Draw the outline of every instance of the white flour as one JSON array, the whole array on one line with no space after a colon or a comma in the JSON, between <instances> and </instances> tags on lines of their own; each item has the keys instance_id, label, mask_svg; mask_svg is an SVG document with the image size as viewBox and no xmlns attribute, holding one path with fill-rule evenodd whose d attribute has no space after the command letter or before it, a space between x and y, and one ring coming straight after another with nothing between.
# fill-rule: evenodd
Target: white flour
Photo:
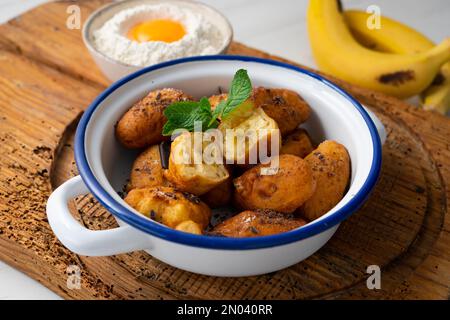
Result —
<instances>
[{"instance_id":1,"label":"white flour","mask_svg":"<svg viewBox=\"0 0 450 320\"><path fill-rule=\"evenodd\" d=\"M156 4L154 5L141 5L124 10L118 13L109 20L100 28L93 33L93 43L97 50L111 58L127 64L139 66L146 66L173 59L189 56L214 54L218 53L224 42L224 36L217 27L212 24L199 14L187 8L179 8L170 4ZM153 19L168 19L179 22L184 26L186 33L183 38L177 41L169 43L160 41L138 42L128 39L126 35L129 29L138 23Z\"/></svg>"}]
</instances>

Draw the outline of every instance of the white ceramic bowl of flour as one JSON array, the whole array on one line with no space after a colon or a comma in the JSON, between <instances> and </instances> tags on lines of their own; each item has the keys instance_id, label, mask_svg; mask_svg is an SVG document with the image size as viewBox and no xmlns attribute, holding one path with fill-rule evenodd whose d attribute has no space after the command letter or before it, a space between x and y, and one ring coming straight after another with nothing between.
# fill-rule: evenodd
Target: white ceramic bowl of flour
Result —
<instances>
[{"instance_id":1,"label":"white ceramic bowl of flour","mask_svg":"<svg viewBox=\"0 0 450 320\"><path fill-rule=\"evenodd\" d=\"M183 57L221 54L226 52L232 40L233 33L230 23L222 14L208 6L197 2L180 0L167 1L153 0L132 0L108 4L95 11L85 22L82 33L84 43L97 65L109 80L115 81L144 67ZM184 26L186 33L180 40L170 43L160 41L138 42L128 39L126 35L128 31L132 26L144 21L161 18L175 20Z\"/></svg>"}]
</instances>

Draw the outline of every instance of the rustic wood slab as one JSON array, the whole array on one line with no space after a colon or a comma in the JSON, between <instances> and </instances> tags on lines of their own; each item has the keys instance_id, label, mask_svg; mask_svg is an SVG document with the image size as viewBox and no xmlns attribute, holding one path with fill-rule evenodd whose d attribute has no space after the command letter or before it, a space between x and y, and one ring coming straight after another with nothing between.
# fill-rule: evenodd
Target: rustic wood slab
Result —
<instances>
[{"instance_id":1,"label":"rustic wood slab","mask_svg":"<svg viewBox=\"0 0 450 320\"><path fill-rule=\"evenodd\" d=\"M79 30L70 30L65 27L68 5L79 4L83 21L92 10L108 1L70 1L45 4L0 27L0 259L28 274L64 298L105 299L266 299L336 298L448 299L450 282L450 218L449 209L450 189L450 120L437 114L419 110L401 101L330 78L350 92L360 101L370 107L386 125L388 136L383 153L382 175L375 190L364 207L343 223L331 241L312 257L290 268L264 276L241 278L218 278L192 274L166 265L143 251L109 257L87 257L75 255L62 246L53 234L46 219L45 204L52 189L76 173L73 157L72 140L77 121L82 111L108 83L98 70L83 46ZM114 219L90 195L78 198L73 205L75 213L86 226L94 230L116 227ZM376 264L382 268L382 290L370 290L366 288L367 266ZM69 290L66 284L68 265L78 265L82 271L81 289ZM234 42L228 53L281 59Z\"/></svg>"}]
</instances>

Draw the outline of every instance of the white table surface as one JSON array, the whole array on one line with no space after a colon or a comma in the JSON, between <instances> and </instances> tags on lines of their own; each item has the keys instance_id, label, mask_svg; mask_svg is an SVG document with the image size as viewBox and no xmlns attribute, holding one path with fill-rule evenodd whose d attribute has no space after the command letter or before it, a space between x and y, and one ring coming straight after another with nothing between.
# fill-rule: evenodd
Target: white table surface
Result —
<instances>
[{"instance_id":1,"label":"white table surface","mask_svg":"<svg viewBox=\"0 0 450 320\"><path fill-rule=\"evenodd\" d=\"M209 4L223 12L231 22L233 26L236 40L257 48L309 66L315 67L309 47L306 28L305 15L308 0L202 0L202 2ZM343 0L344 7L364 9L373 4L380 6L382 15L390 16L411 26L421 31L433 40L437 42L450 35L450 0L445 0ZM0 261L0 299L60 299L57 295L35 281ZM0 24L22 13L47 0L0 0Z\"/></svg>"}]
</instances>

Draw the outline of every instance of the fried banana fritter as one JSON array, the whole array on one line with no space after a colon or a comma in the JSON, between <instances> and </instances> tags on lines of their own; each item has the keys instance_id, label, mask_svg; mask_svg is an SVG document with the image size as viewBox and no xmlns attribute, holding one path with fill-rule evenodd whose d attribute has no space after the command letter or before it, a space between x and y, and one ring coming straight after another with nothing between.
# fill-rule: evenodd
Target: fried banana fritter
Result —
<instances>
[{"instance_id":1,"label":"fried banana fritter","mask_svg":"<svg viewBox=\"0 0 450 320\"><path fill-rule=\"evenodd\" d=\"M160 186L170 186L170 184L164 176L163 173L164 169L162 167L160 154L159 145L153 145L141 153L136 159L133 164L131 171L130 177L130 181L127 186L127 190L131 190L135 188L140 188Z\"/></svg>"},{"instance_id":2,"label":"fried banana fritter","mask_svg":"<svg viewBox=\"0 0 450 320\"><path fill-rule=\"evenodd\" d=\"M162 135L162 129L167 120L163 113L166 107L175 102L180 101L188 101L194 99L190 96L185 94L180 90L169 88L151 91L148 95L133 105L122 117L116 125L116 136L123 146L130 148L141 148L156 144L167 138Z\"/></svg>"},{"instance_id":3,"label":"fried banana fritter","mask_svg":"<svg viewBox=\"0 0 450 320\"><path fill-rule=\"evenodd\" d=\"M331 140L328 140L321 143L318 148L306 157L305 160L311 168L317 185L316 190L310 199L306 201L301 209L303 216L309 220L315 220L333 208L343 197L350 179L350 159L347 150L343 145Z\"/></svg>"},{"instance_id":4,"label":"fried banana fritter","mask_svg":"<svg viewBox=\"0 0 450 320\"><path fill-rule=\"evenodd\" d=\"M235 202L239 207L249 210L260 209L270 209L285 213L290 213L299 207L313 195L316 185L311 168L306 161L296 156L286 154L279 156L279 161L278 170L275 174L261 175L261 168L267 168L270 164L260 164L248 170L238 178L234 179L235 192L234 196Z\"/></svg>"},{"instance_id":5,"label":"fried banana fritter","mask_svg":"<svg viewBox=\"0 0 450 320\"><path fill-rule=\"evenodd\" d=\"M231 218L228 219L214 227L210 234L212 235L230 237L252 237L272 235L289 231L300 227L306 224L306 221L291 214L280 213L272 210L265 209L265 210L244 211Z\"/></svg>"},{"instance_id":6,"label":"fried banana fritter","mask_svg":"<svg viewBox=\"0 0 450 320\"><path fill-rule=\"evenodd\" d=\"M314 150L312 143L306 130L299 128L290 134L284 139L280 150L280 154L291 154L299 157L304 158Z\"/></svg>"},{"instance_id":7,"label":"fried banana fritter","mask_svg":"<svg viewBox=\"0 0 450 320\"><path fill-rule=\"evenodd\" d=\"M197 197L188 193L179 191L171 187L165 187L159 186L157 187L135 189L131 190L125 198L125 202L142 214L171 228L188 232L199 234L208 226L211 216L211 209Z\"/></svg>"}]
</instances>

